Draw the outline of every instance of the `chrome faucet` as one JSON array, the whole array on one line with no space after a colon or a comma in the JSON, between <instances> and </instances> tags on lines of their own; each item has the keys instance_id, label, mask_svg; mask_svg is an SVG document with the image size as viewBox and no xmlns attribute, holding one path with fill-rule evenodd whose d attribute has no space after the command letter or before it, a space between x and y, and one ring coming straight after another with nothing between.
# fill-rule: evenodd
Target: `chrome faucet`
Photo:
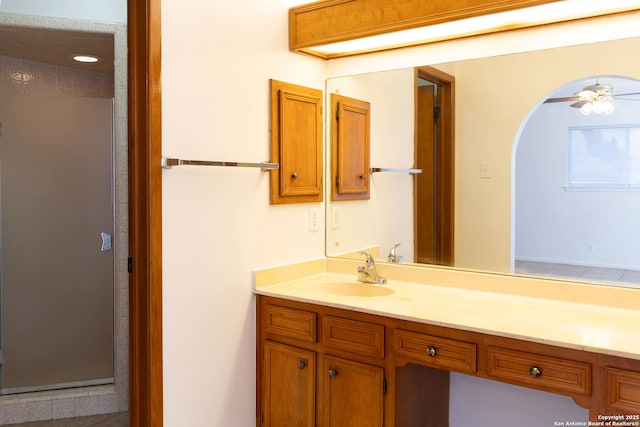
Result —
<instances>
[{"instance_id":1,"label":"chrome faucet","mask_svg":"<svg viewBox=\"0 0 640 427\"><path fill-rule=\"evenodd\" d=\"M359 252L366 256L365 266L358 266L358 281L365 283L382 284L386 284L386 278L381 277L377 272L374 260L371 254L364 252Z\"/></svg>"},{"instance_id":2,"label":"chrome faucet","mask_svg":"<svg viewBox=\"0 0 640 427\"><path fill-rule=\"evenodd\" d=\"M398 255L396 250L400 245L401 244L396 244L391 249L387 257L389 262L396 263L401 263L403 260L403 256Z\"/></svg>"}]
</instances>

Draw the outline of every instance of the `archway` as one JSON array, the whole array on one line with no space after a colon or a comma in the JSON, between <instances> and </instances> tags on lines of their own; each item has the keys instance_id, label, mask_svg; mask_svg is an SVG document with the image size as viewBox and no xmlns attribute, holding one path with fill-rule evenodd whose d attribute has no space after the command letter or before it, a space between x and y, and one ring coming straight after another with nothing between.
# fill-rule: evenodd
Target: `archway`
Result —
<instances>
[{"instance_id":1,"label":"archway","mask_svg":"<svg viewBox=\"0 0 640 427\"><path fill-rule=\"evenodd\" d=\"M591 76L565 84L542 100L522 122L513 148L512 185L512 268L515 273L567 278L638 286L640 266L636 255L640 249L640 228L633 216L640 203L640 135L640 125L637 118L640 107L640 81L620 76ZM616 109L610 114L582 111L580 107L593 102L576 98L583 88L611 90L609 103Z\"/></svg>"}]
</instances>

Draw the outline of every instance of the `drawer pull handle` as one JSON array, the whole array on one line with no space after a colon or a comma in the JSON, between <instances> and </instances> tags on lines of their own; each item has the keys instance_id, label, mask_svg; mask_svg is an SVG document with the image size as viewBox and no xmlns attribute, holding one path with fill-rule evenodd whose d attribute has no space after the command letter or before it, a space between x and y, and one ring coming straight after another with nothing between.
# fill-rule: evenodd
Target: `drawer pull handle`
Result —
<instances>
[{"instance_id":1,"label":"drawer pull handle","mask_svg":"<svg viewBox=\"0 0 640 427\"><path fill-rule=\"evenodd\" d=\"M303 370L306 366L306 362L304 360L300 360L297 365L299 369Z\"/></svg>"},{"instance_id":2,"label":"drawer pull handle","mask_svg":"<svg viewBox=\"0 0 640 427\"><path fill-rule=\"evenodd\" d=\"M437 353L437 351L435 347L431 346L429 346L426 351L427 355L431 357L435 357Z\"/></svg>"},{"instance_id":3,"label":"drawer pull handle","mask_svg":"<svg viewBox=\"0 0 640 427\"><path fill-rule=\"evenodd\" d=\"M534 378L538 378L541 377L542 373L542 372L539 367L533 366L529 369L529 372L530 376Z\"/></svg>"},{"instance_id":4,"label":"drawer pull handle","mask_svg":"<svg viewBox=\"0 0 640 427\"><path fill-rule=\"evenodd\" d=\"M330 371L329 369L329 376L332 378L336 378L338 374L336 370L331 369Z\"/></svg>"}]
</instances>

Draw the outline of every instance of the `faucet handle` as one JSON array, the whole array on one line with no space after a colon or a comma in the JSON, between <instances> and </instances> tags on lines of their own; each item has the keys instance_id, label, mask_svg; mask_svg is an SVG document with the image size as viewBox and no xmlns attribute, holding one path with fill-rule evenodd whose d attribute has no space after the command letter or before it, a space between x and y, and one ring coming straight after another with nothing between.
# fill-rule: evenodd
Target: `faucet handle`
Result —
<instances>
[{"instance_id":1,"label":"faucet handle","mask_svg":"<svg viewBox=\"0 0 640 427\"><path fill-rule=\"evenodd\" d=\"M397 252L397 248L402 245L398 244L396 244L391 248L387 257L389 262L398 263L402 262L403 257L398 255Z\"/></svg>"},{"instance_id":2,"label":"faucet handle","mask_svg":"<svg viewBox=\"0 0 640 427\"><path fill-rule=\"evenodd\" d=\"M369 267L373 266L374 264L374 260L373 256L370 253L362 251L358 253L366 256L366 266Z\"/></svg>"}]
</instances>

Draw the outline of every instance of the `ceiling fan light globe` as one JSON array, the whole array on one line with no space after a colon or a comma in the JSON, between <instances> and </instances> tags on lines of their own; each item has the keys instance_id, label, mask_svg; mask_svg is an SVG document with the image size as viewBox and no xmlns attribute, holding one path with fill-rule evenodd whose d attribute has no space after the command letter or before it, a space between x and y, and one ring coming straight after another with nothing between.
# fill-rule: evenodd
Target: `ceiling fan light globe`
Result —
<instances>
[{"instance_id":1,"label":"ceiling fan light globe","mask_svg":"<svg viewBox=\"0 0 640 427\"><path fill-rule=\"evenodd\" d=\"M605 102L599 100L593 103L593 112L597 114L601 114L605 112L606 110Z\"/></svg>"},{"instance_id":2,"label":"ceiling fan light globe","mask_svg":"<svg viewBox=\"0 0 640 427\"><path fill-rule=\"evenodd\" d=\"M586 103L579 109L581 113L585 115L589 115L593 110L593 105L590 103Z\"/></svg>"},{"instance_id":3,"label":"ceiling fan light globe","mask_svg":"<svg viewBox=\"0 0 640 427\"><path fill-rule=\"evenodd\" d=\"M608 102L605 102L604 108L604 114L608 115L614 112L615 108L615 107L612 103Z\"/></svg>"}]
</instances>

